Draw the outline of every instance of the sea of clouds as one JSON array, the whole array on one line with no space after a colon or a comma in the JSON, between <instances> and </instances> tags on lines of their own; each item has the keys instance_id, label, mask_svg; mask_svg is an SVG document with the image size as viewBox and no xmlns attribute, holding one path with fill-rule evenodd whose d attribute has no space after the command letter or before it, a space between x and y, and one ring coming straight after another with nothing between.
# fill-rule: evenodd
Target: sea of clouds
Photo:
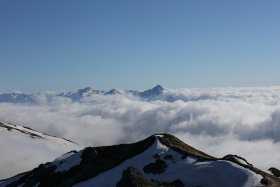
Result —
<instances>
[{"instance_id":1,"label":"sea of clouds","mask_svg":"<svg viewBox=\"0 0 280 187\"><path fill-rule=\"evenodd\" d=\"M27 126L45 133L69 139L79 143L80 147L107 145L132 142L140 140L155 133L165 132L175 135L186 143L211 155L218 157L222 157L228 154L236 154L245 158L255 166L265 170L272 166L280 168L280 87L266 87L262 88L223 88L166 90L160 95L148 100L128 94L116 95L94 95L75 103L70 99L62 97L57 97L47 102L41 102L41 104L22 104L0 103L0 121L8 122L19 125ZM19 158L9 166L5 163L7 167L13 168L8 175L15 174L19 171L31 169L46 158L37 157L29 158L29 165L22 168L18 163L23 162L21 155L21 146L14 142L11 146L16 147L18 151L15 155ZM0 162L5 162L9 154L0 155ZM5 146L0 141L0 150ZM62 152L57 149L58 154Z\"/></svg>"}]
</instances>

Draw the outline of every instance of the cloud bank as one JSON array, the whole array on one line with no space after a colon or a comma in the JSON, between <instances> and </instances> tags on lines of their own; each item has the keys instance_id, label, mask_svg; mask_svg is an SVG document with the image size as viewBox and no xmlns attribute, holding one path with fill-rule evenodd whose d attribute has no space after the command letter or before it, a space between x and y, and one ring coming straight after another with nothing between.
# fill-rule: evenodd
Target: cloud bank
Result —
<instances>
[{"instance_id":1,"label":"cloud bank","mask_svg":"<svg viewBox=\"0 0 280 187\"><path fill-rule=\"evenodd\" d=\"M280 87L271 87L267 88L231 88L164 90L164 93L151 100L144 100L128 94L120 95L95 95L77 102L73 102L69 99L60 97L36 105L1 103L0 108L0 120L20 125L28 126L42 132L53 135L67 138L79 143L81 147L107 145L137 141L155 133L164 132L173 134L189 144L201 150L214 156L221 157L227 154L237 154L245 158L254 165L265 170L272 166L280 168ZM35 165L30 164L30 170ZM4 157L9 155L0 155Z\"/></svg>"}]
</instances>

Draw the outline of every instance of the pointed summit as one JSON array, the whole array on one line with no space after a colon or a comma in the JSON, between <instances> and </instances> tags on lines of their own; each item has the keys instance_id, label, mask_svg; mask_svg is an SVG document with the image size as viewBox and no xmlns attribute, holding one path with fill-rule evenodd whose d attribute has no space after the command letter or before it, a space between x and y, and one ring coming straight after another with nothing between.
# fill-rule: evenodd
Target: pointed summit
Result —
<instances>
[{"instance_id":1,"label":"pointed summit","mask_svg":"<svg viewBox=\"0 0 280 187\"><path fill-rule=\"evenodd\" d=\"M88 97L96 93L98 93L97 90L94 90L90 87L86 87L82 89L80 89L77 91L77 95L81 97Z\"/></svg>"},{"instance_id":2,"label":"pointed summit","mask_svg":"<svg viewBox=\"0 0 280 187\"><path fill-rule=\"evenodd\" d=\"M161 85L157 85L151 89L145 91L140 93L139 95L142 97L147 98L149 98L157 96L163 93L164 89Z\"/></svg>"},{"instance_id":3,"label":"pointed summit","mask_svg":"<svg viewBox=\"0 0 280 187\"><path fill-rule=\"evenodd\" d=\"M86 97L89 97L95 94L99 94L103 93L103 91L97 90L95 90L90 87L86 87L84 88L76 90L78 91L72 92L67 92L59 94L57 95L60 96L67 97L72 99L74 101L78 101Z\"/></svg>"},{"instance_id":4,"label":"pointed summit","mask_svg":"<svg viewBox=\"0 0 280 187\"><path fill-rule=\"evenodd\" d=\"M163 91L165 89L160 85L159 84L157 85L150 90L159 91Z\"/></svg>"},{"instance_id":5,"label":"pointed summit","mask_svg":"<svg viewBox=\"0 0 280 187\"><path fill-rule=\"evenodd\" d=\"M109 91L104 94L106 95L113 95L122 94L122 91L116 89L113 89L109 90Z\"/></svg>"},{"instance_id":6,"label":"pointed summit","mask_svg":"<svg viewBox=\"0 0 280 187\"><path fill-rule=\"evenodd\" d=\"M80 89L79 88L78 93L82 93L80 94L86 93L91 91L93 89L90 87L86 87L82 89Z\"/></svg>"}]
</instances>

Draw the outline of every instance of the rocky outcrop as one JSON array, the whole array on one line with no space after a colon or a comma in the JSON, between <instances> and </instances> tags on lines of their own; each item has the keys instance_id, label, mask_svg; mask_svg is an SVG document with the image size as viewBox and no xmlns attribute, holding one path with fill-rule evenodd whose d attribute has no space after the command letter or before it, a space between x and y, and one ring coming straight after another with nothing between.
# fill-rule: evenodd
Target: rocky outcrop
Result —
<instances>
[{"instance_id":1,"label":"rocky outcrop","mask_svg":"<svg viewBox=\"0 0 280 187\"><path fill-rule=\"evenodd\" d=\"M176 180L170 183L153 180L146 179L136 168L130 167L123 171L122 177L118 183L117 183L116 187L183 187L184 185L182 181L178 180Z\"/></svg>"},{"instance_id":2,"label":"rocky outcrop","mask_svg":"<svg viewBox=\"0 0 280 187\"><path fill-rule=\"evenodd\" d=\"M279 170L276 168L272 167L267 170L270 171L274 176L279 177L280 177L280 170Z\"/></svg>"},{"instance_id":3,"label":"rocky outcrop","mask_svg":"<svg viewBox=\"0 0 280 187\"><path fill-rule=\"evenodd\" d=\"M144 172L148 174L152 173L153 174L160 174L164 172L168 166L165 161L161 160L162 159L157 159L155 162L151 163L150 163L143 168Z\"/></svg>"}]
</instances>

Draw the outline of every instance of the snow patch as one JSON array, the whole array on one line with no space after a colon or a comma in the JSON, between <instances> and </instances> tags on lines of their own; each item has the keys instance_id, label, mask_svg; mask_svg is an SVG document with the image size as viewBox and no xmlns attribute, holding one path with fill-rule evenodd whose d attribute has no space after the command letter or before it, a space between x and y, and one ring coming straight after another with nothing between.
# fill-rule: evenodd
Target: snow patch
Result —
<instances>
[{"instance_id":1,"label":"snow patch","mask_svg":"<svg viewBox=\"0 0 280 187\"><path fill-rule=\"evenodd\" d=\"M55 172L60 172L67 171L73 167L80 164L81 160L81 157L82 151L77 152L79 153L74 153L73 151L68 153L67 153L56 159L54 161L52 165L52 166L55 165L56 167Z\"/></svg>"}]
</instances>

